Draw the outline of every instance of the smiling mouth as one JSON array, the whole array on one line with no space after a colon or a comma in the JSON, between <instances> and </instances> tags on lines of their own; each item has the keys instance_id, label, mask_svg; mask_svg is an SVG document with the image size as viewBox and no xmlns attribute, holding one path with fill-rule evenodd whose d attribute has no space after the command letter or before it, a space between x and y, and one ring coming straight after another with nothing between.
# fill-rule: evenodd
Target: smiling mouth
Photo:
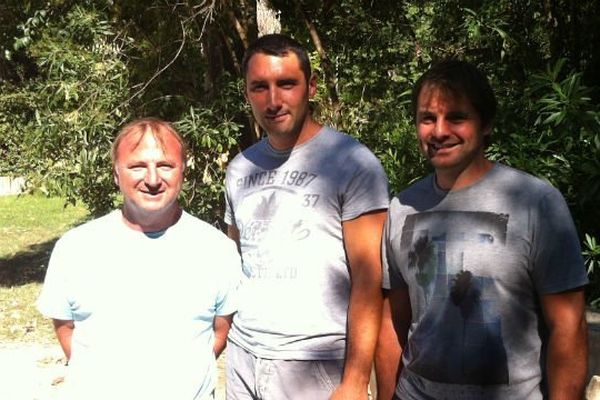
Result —
<instances>
[{"instance_id":1,"label":"smiling mouth","mask_svg":"<svg viewBox=\"0 0 600 400\"><path fill-rule=\"evenodd\" d=\"M451 148L459 144L457 143L448 143L444 144L440 143L429 143L428 146L432 149L436 151L447 149Z\"/></svg>"},{"instance_id":2,"label":"smiling mouth","mask_svg":"<svg viewBox=\"0 0 600 400\"><path fill-rule=\"evenodd\" d=\"M147 196L155 197L160 195L164 193L164 191L150 192L146 191L142 191L141 193Z\"/></svg>"},{"instance_id":3,"label":"smiling mouth","mask_svg":"<svg viewBox=\"0 0 600 400\"><path fill-rule=\"evenodd\" d=\"M268 114L266 118L271 121L276 121L274 122L280 121L286 117L287 115L287 113L282 113L284 114L269 115Z\"/></svg>"}]
</instances>

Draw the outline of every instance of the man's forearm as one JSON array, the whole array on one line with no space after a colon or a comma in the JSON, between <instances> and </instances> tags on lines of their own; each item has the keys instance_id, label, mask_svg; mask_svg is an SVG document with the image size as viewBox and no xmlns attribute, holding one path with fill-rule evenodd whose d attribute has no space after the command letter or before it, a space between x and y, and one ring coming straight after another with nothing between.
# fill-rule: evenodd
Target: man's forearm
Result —
<instances>
[{"instance_id":1,"label":"man's forearm","mask_svg":"<svg viewBox=\"0 0 600 400\"><path fill-rule=\"evenodd\" d=\"M367 288L353 289L350 299L348 319L347 355L346 356L344 374L342 380L343 383L351 383L362 386L366 389L369 382L381 321L381 311L382 299L381 290L378 285L374 288Z\"/></svg>"},{"instance_id":2,"label":"man's forearm","mask_svg":"<svg viewBox=\"0 0 600 400\"><path fill-rule=\"evenodd\" d=\"M389 297L384 297L381 326L375 354L375 366L377 385L377 396L378 400L389 400L393 397L397 383L398 374L401 366L401 359L402 349L393 322L391 313Z\"/></svg>"},{"instance_id":3,"label":"man's forearm","mask_svg":"<svg viewBox=\"0 0 600 400\"><path fill-rule=\"evenodd\" d=\"M549 338L546 367L548 380L548 392L550 400L569 400L582 399L584 395L585 383L587 375L587 325L584 318L581 323L571 332L566 333L559 331L552 331Z\"/></svg>"},{"instance_id":4,"label":"man's forearm","mask_svg":"<svg viewBox=\"0 0 600 400\"><path fill-rule=\"evenodd\" d=\"M546 358L546 371L548 386L549 400L561 400L582 399L587 375L587 324L585 318L585 301L583 288L579 287L571 290L559 293L544 295L540 297L542 310L549 333Z\"/></svg>"},{"instance_id":5,"label":"man's forearm","mask_svg":"<svg viewBox=\"0 0 600 400\"><path fill-rule=\"evenodd\" d=\"M67 359L70 360L71 356L71 348L72 336L74 328L74 322L66 320L60 320L54 319L53 323L56 335L60 345Z\"/></svg>"},{"instance_id":6,"label":"man's forearm","mask_svg":"<svg viewBox=\"0 0 600 400\"><path fill-rule=\"evenodd\" d=\"M381 259L380 250L382 229L386 214L382 209L343 223L344 242L349 264L351 284L348 312L348 324L346 357L342 382L331 399L366 399L368 386L381 320L382 299L381 280Z\"/></svg>"},{"instance_id":7,"label":"man's forearm","mask_svg":"<svg viewBox=\"0 0 600 400\"><path fill-rule=\"evenodd\" d=\"M216 316L213 322L213 327L215 336L213 348L213 351L215 355L215 358L218 358L226 346L227 336L231 326L233 318L233 315L226 315L224 316Z\"/></svg>"}]
</instances>

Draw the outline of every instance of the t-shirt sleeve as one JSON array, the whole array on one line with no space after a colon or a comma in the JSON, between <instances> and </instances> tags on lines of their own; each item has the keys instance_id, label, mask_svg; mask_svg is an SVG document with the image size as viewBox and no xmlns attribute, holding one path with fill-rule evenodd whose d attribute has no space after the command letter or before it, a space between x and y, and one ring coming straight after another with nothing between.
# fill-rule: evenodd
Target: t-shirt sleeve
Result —
<instances>
[{"instance_id":1,"label":"t-shirt sleeve","mask_svg":"<svg viewBox=\"0 0 600 400\"><path fill-rule=\"evenodd\" d=\"M540 200L534 231L533 249L533 276L537 291L541 294L557 293L585 285L589 282L581 253L580 242L570 212L564 199L558 190L553 189Z\"/></svg>"},{"instance_id":2,"label":"t-shirt sleeve","mask_svg":"<svg viewBox=\"0 0 600 400\"><path fill-rule=\"evenodd\" d=\"M67 283L68 277L69 253L67 249L66 240L63 238L57 242L52 252L44 282L41 292L36 304L38 309L44 316L55 319L64 320L72 320L74 319L68 294L68 287Z\"/></svg>"},{"instance_id":3,"label":"t-shirt sleeve","mask_svg":"<svg viewBox=\"0 0 600 400\"><path fill-rule=\"evenodd\" d=\"M388 181L387 176L381 164L374 154L364 146L360 145L353 151L348 163L350 165L355 164L351 174L348 178L347 184L343 186L342 201L343 199L342 220L346 221L357 217L367 212L382 209L387 209L389 204L389 198Z\"/></svg>"},{"instance_id":4,"label":"t-shirt sleeve","mask_svg":"<svg viewBox=\"0 0 600 400\"><path fill-rule=\"evenodd\" d=\"M394 238L398 236L395 231L394 220L396 216L397 210L395 210L392 203L388 212L384 226L381 251L382 261L382 289L388 289L406 288L407 285L401 274L399 266L397 263L399 259L395 251L398 249L394 246L399 244Z\"/></svg>"},{"instance_id":5,"label":"t-shirt sleeve","mask_svg":"<svg viewBox=\"0 0 600 400\"><path fill-rule=\"evenodd\" d=\"M229 315L235 313L238 307L239 291L244 277L241 266L241 259L239 255L234 241L228 239L222 255L222 260L220 264L217 268L220 268L222 278L215 305L215 309L216 315Z\"/></svg>"}]
</instances>

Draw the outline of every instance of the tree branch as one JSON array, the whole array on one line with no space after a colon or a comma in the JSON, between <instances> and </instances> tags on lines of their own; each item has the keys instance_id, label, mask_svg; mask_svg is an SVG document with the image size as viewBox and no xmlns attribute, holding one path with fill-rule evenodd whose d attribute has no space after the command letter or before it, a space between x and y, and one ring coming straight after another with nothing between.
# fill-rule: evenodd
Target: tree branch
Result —
<instances>
[{"instance_id":1,"label":"tree branch","mask_svg":"<svg viewBox=\"0 0 600 400\"><path fill-rule=\"evenodd\" d=\"M294 0L298 12L304 21L314 45L320 57L324 73L324 79L328 90L332 105L337 106L339 103L339 97L337 91L335 75L334 70L327 54L321 40L320 36L316 27L302 8L298 0Z\"/></svg>"}]
</instances>

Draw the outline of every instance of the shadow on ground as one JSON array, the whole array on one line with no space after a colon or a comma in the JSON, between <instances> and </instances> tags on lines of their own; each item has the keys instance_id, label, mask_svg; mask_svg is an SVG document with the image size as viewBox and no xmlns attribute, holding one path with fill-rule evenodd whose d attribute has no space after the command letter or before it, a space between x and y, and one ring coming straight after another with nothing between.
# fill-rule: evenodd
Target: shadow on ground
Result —
<instances>
[{"instance_id":1,"label":"shadow on ground","mask_svg":"<svg viewBox=\"0 0 600 400\"><path fill-rule=\"evenodd\" d=\"M46 242L32 245L25 250L10 257L0 258L0 287L8 287L24 285L30 283L43 282L51 252L58 238L55 238Z\"/></svg>"}]
</instances>

